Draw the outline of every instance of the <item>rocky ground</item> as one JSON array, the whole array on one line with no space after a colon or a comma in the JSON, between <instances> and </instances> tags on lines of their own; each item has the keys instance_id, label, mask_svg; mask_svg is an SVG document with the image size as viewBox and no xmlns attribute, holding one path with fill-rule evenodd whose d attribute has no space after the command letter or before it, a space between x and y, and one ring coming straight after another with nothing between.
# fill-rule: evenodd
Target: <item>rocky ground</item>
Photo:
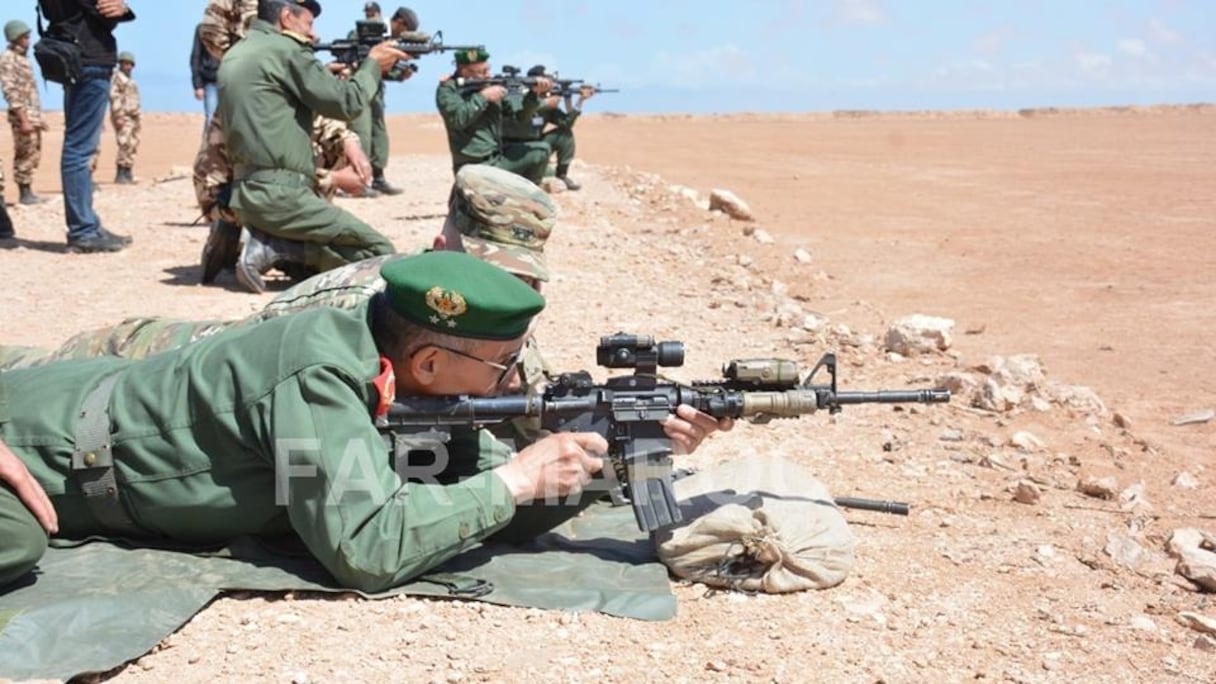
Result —
<instances>
[{"instance_id":1,"label":"rocky ground","mask_svg":"<svg viewBox=\"0 0 1216 684\"><path fill-rule=\"evenodd\" d=\"M1210 379L1189 397L1155 395L1159 361L1118 368L1104 363L1098 349L1066 343L1089 338L1105 319L1052 283L1099 257L1115 265L1138 245L1150 253L1172 224L1201 237L1182 258L1213 266L1212 189L1159 211L1145 235L1109 234L1097 255L1064 249L1053 263L1024 258L998 229L974 221L967 243L1002 242L1008 260L977 271L950 267L957 244L941 237L929 266L944 277L926 285L915 262L892 268L902 247L931 260L935 251L915 237L887 241L879 229L832 237L800 228L799 216L830 225L833 187L854 216L870 206L880 226L898 201L907 227L953 210L1052 226L1067 243L1104 232L1084 211L1146 212L1136 195L1113 190L1132 172L1102 165L1083 178L1049 159L1095 152L1054 146L1067 132L1024 131L1025 167L961 152L950 164L918 165L914 154L891 162L885 144L799 163L822 166L814 189L776 204L758 156L745 159L754 181L732 185L760 221L740 221L707 209L710 188L745 171L688 166L657 176L667 162L624 164L607 152L576 168L585 190L555 195L562 217L547 252L555 274L538 339L557 369L590 368L598 336L622 329L686 342L687 364L669 374L687 380L713 377L729 357L781 356L810 367L825 350L839 352L841 387L901 389L945 384L956 391L951 405L924 407L863 406L762 426L745 425L716 438L687 462L698 467L759 453L782 453L823 480L834 494L909 501L910 517L847 511L859 544L855 573L834 590L783 596L752 596L675 583L680 616L664 623L410 598L375 601L323 596L240 595L219 599L150 654L105 676L120 681L790 681L1204 682L1216 680L1216 556L1199 531L1216 532L1213 478ZM105 256L62 255L62 207L56 203L14 210L22 246L0 252L4 343L54 345L78 330L146 313L199 318L241 316L272 297L243 294L230 278L217 287L197 287L197 258L206 228L191 225L189 181L145 179L136 187L105 186L96 201L109 226L137 238L131 251ZM339 200L405 248L423 243L439 226L450 177L445 156L427 154L395 157L389 175L411 191L391 200ZM1195 119L1096 117L1072 122L1074 131L1106 125L1149 131L1129 153L1113 135L1099 151L1103 158L1124 154L1198 188L1213 162L1212 141L1179 140L1193 130L1212 132L1215 118L1203 113ZM1169 314L1147 307L1138 313L1142 328L1172 359L1193 353L1192 381L1211 369L1212 270L1170 269L1167 263L1145 280L1197 315L1191 327L1158 327ZM929 188L947 178L955 205L918 193L910 182L853 195L866 168L879 177L919 174ZM769 121L772 136L802 125L803 135L856 135L862 123L847 117L830 131L809 122ZM900 131L905 140L947 139L970 126L935 120ZM900 296L882 299L849 266L868 260ZM753 120L720 121L720 134L745 138ZM889 335L899 318L928 316L911 335ZM998 175L1009 180L1002 195L977 191ZM974 135L1000 139L1008 120L998 120ZM1028 253L1052 238L1026 229ZM1106 193L1070 194L1067 188L1099 186L1109 177ZM869 132L888 141L895 124L878 122ZM933 287L928 306L916 306L916 289ZM605 118L588 135L593 142L615 123ZM1033 297L1010 280L1044 285ZM834 179L831 166L847 165L855 175ZM1120 271L1109 270L1109 282L1126 293ZM1020 124L1049 125L1052 118L1024 117Z\"/></svg>"}]
</instances>

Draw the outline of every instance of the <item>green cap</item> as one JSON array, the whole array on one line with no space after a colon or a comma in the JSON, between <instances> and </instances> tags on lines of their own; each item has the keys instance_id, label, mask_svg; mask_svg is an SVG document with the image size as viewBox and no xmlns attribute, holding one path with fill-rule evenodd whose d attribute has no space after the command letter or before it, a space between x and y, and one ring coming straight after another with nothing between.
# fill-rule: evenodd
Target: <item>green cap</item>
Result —
<instances>
[{"instance_id":1,"label":"green cap","mask_svg":"<svg viewBox=\"0 0 1216 684\"><path fill-rule=\"evenodd\" d=\"M458 51L455 55L455 63L458 65L466 65L488 61L490 56L487 50L483 46L478 48Z\"/></svg>"},{"instance_id":2,"label":"green cap","mask_svg":"<svg viewBox=\"0 0 1216 684\"><path fill-rule=\"evenodd\" d=\"M30 27L25 23L19 20L11 20L4 25L4 34L6 39L9 43L13 43L22 36L31 32Z\"/></svg>"},{"instance_id":3,"label":"green cap","mask_svg":"<svg viewBox=\"0 0 1216 684\"><path fill-rule=\"evenodd\" d=\"M554 226L556 209L551 198L535 184L512 172L486 165L464 165L456 175L450 203L450 216L461 235L465 251L515 274L547 281L550 274L544 262L543 248Z\"/></svg>"},{"instance_id":4,"label":"green cap","mask_svg":"<svg viewBox=\"0 0 1216 684\"><path fill-rule=\"evenodd\" d=\"M133 53L128 51L123 51L118 54L117 58L117 62L121 63L124 62L128 62L134 65L136 62L135 57Z\"/></svg>"},{"instance_id":5,"label":"green cap","mask_svg":"<svg viewBox=\"0 0 1216 684\"><path fill-rule=\"evenodd\" d=\"M451 336L489 340L508 340L520 337L526 333L532 320L544 307L544 299L533 289L502 269L460 252L436 251L387 261L379 272L386 282L386 292L390 306L399 314L413 323Z\"/></svg>"}]
</instances>

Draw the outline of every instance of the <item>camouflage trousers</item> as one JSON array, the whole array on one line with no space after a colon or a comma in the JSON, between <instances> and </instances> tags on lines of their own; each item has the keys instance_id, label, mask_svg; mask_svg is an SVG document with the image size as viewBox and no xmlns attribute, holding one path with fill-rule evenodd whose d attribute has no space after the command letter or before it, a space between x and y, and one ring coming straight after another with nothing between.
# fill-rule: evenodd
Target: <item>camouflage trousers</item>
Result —
<instances>
[{"instance_id":1,"label":"camouflage trousers","mask_svg":"<svg viewBox=\"0 0 1216 684\"><path fill-rule=\"evenodd\" d=\"M34 173L40 165L42 146L42 131L36 129L33 133L25 134L20 132L19 127L13 126L12 132L14 147L14 180L20 185L31 185Z\"/></svg>"},{"instance_id":2,"label":"camouflage trousers","mask_svg":"<svg viewBox=\"0 0 1216 684\"><path fill-rule=\"evenodd\" d=\"M94 358L104 356L114 356L135 359L178 348L221 331L250 321L186 321L158 318L131 318L113 327L95 329L77 334L55 350L18 346L0 346L0 372L36 366L61 360Z\"/></svg>"},{"instance_id":3,"label":"camouflage trousers","mask_svg":"<svg viewBox=\"0 0 1216 684\"><path fill-rule=\"evenodd\" d=\"M139 147L141 124L139 115L131 116L115 117L112 121L115 131L117 146L117 166L130 168L134 166L135 157Z\"/></svg>"}]
</instances>

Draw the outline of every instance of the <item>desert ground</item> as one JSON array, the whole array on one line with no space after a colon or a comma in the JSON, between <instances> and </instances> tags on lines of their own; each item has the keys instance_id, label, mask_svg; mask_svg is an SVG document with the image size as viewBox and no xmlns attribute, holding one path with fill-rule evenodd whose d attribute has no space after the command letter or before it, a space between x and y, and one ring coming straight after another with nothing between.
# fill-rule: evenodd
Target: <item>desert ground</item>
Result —
<instances>
[{"instance_id":1,"label":"desert ground","mask_svg":"<svg viewBox=\"0 0 1216 684\"><path fill-rule=\"evenodd\" d=\"M538 341L557 369L590 368L597 336L623 329L686 342L688 363L670 374L683 379L709 378L731 357L792 357L808 367L826 350L840 352L842 387L899 389L948 383L957 390L951 405L904 409L864 406L720 434L688 460L694 467L780 450L822 480L834 494L905 500L914 506L908 518L847 511L859 542L856 570L840 587L814 593L749 596L673 582L681 614L663 623L408 598L379 601L257 594L221 598L144 658L104 675L119 682L200 681L822 681L1216 682L1216 639L1187 615L1216 618L1216 603L1166 550L1175 531L1192 527L1216 535L1216 421L1201 418L1216 402L1216 106L1057 111L703 116L586 115L578 124L580 191L556 194L561 220L546 251L554 271ZM2 343L55 346L75 332L142 315L226 319L253 312L273 296L245 294L228 275L212 288L198 285L198 257L207 229L199 223L187 171L196 150L202 115L147 115L134 186L113 186L113 138L105 133L96 207L109 229L135 236L133 248L116 255L66 255L57 168L62 122L53 118L35 188L54 201L18 207L10 174L7 195L20 240L0 252ZM391 117L393 160L387 175L407 193L391 198L338 200L406 249L427 242L440 223L451 178L442 126L434 115ZM897 354L884 343L893 321L914 314L951 319L951 335L936 350ZM704 201L715 187L731 190L750 205L756 221L739 221L706 209ZM1018 384L994 402L983 387ZM0 135L6 165L11 146L7 128Z\"/></svg>"}]
</instances>

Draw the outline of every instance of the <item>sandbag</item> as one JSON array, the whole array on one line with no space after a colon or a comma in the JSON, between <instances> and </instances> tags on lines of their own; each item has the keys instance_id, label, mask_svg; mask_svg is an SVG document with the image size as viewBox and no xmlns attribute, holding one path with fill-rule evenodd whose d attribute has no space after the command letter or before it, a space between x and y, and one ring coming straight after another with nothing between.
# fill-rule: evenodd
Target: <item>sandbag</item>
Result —
<instances>
[{"instance_id":1,"label":"sandbag","mask_svg":"<svg viewBox=\"0 0 1216 684\"><path fill-rule=\"evenodd\" d=\"M675 491L684 519L683 523L653 533L659 559L677 576L711 586L753 592L780 593L833 587L845 579L854 565L855 538L826 488L804 469L778 456L754 456L732 461L675 482Z\"/></svg>"}]
</instances>

